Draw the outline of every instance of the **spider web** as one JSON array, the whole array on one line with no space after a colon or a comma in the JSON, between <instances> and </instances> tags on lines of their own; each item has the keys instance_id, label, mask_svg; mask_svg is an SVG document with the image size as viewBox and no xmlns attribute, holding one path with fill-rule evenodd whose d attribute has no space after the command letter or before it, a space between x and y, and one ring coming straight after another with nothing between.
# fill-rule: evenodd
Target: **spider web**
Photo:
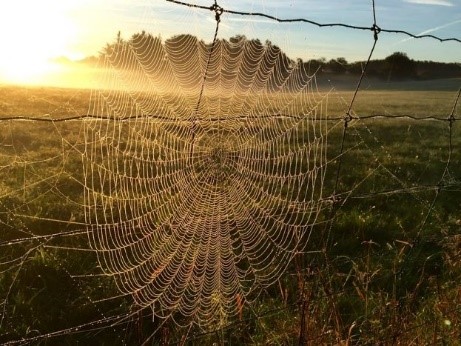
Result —
<instances>
[{"instance_id":1,"label":"spider web","mask_svg":"<svg viewBox=\"0 0 461 346\"><path fill-rule=\"evenodd\" d=\"M320 96L316 91L315 78L281 52L280 48L240 37L229 40L219 39L208 45L189 35L176 36L162 43L159 39L143 32L127 42L119 41L104 61L107 72L107 84L117 87L94 93L89 112L97 119L85 121L84 177L85 181L85 215L91 244L105 273L114 278L122 294L129 294L139 306L152 308L154 314L164 318L176 313L203 326L224 324L241 311L242 305L253 301L260 290L275 282L295 255L307 244L309 233L325 203L322 192L327 162L326 96Z\"/></svg>"},{"instance_id":2,"label":"spider web","mask_svg":"<svg viewBox=\"0 0 461 346\"><path fill-rule=\"evenodd\" d=\"M338 302L353 275L340 267L362 259L350 255L350 249L359 249L360 240L384 254L373 258L377 262L391 258L392 251L412 255L421 239L426 242L433 234L459 231L459 168L454 164L460 156L456 154L459 103L450 86L430 86L429 91L404 93L400 99L390 89L374 91L384 84L363 74L344 77L310 68L308 62L294 61L286 53L296 46L304 50L314 47L304 33L308 27L309 37L323 38L328 29L270 21L257 13L268 13L265 1L257 1L242 10L254 13L244 19L226 12L219 19L219 7L209 9L209 1L198 1L195 9L174 2L165 6L158 3L147 5L130 40L119 37L105 48L101 61L102 79L91 92L58 90L60 97L32 89L15 105L15 90L5 89L0 105L1 116L17 115L13 120L0 121L0 228L0 344L27 344L47 340L94 342L93 336L113 341L147 343L175 326L167 321L178 323L184 342L190 331L215 332L226 325L233 334L232 322L254 325L281 295L284 307L274 306L274 312L297 308L306 291L327 276L341 283L327 292L328 304ZM373 50L368 46L358 53L361 59L371 56L377 41L391 37L379 32L375 18ZM312 274L320 248L328 263ZM366 20L363 42L373 43ZM340 54L359 49L345 42ZM234 5L223 0L220 5L231 10ZM321 332L330 327L328 313ZM11 111L11 104L24 112L19 115ZM167 39L155 36L159 30ZM360 5L368 11L370 3ZM60 122L58 118L76 119Z\"/></svg>"}]
</instances>

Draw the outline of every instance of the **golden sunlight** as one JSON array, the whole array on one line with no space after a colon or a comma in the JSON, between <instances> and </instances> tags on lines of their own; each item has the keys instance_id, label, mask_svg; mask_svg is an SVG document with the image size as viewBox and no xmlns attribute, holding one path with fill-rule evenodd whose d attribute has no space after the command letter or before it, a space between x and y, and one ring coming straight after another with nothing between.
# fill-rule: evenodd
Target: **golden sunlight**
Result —
<instances>
[{"instance_id":1,"label":"golden sunlight","mask_svg":"<svg viewBox=\"0 0 461 346\"><path fill-rule=\"evenodd\" d=\"M72 53L69 43L77 33L77 27L71 16L72 9L77 6L78 0L66 1L44 0L40 1L28 0L16 0L3 3L0 15L0 31L5 34L2 37L2 54L0 54L0 82L19 84L37 84L46 83L49 75L58 73L60 68L59 64L53 63L52 58L63 56L71 57Z\"/></svg>"}]
</instances>

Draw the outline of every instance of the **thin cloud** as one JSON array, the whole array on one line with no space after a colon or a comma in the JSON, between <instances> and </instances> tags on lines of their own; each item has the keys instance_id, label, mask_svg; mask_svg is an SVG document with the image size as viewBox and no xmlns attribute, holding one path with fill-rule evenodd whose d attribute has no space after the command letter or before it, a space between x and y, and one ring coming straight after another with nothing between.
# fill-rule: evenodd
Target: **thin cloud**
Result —
<instances>
[{"instance_id":1,"label":"thin cloud","mask_svg":"<svg viewBox=\"0 0 461 346\"><path fill-rule=\"evenodd\" d=\"M446 0L404 0L405 2L410 3L426 5L433 5L444 6L448 6L450 7L455 5L451 2Z\"/></svg>"},{"instance_id":2,"label":"thin cloud","mask_svg":"<svg viewBox=\"0 0 461 346\"><path fill-rule=\"evenodd\" d=\"M443 25L431 28L421 32L417 34L418 36L423 35L429 34L434 32L448 27L453 25L461 23L461 19L455 21L447 23ZM400 41L397 43L403 43L413 39L413 38L409 37L411 38L407 38Z\"/></svg>"}]
</instances>

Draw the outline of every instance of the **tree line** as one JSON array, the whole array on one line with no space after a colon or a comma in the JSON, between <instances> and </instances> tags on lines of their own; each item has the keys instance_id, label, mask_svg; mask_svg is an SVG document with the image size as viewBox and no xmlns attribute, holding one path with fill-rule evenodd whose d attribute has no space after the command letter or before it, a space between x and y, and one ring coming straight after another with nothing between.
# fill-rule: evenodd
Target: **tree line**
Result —
<instances>
[{"instance_id":1,"label":"tree line","mask_svg":"<svg viewBox=\"0 0 461 346\"><path fill-rule=\"evenodd\" d=\"M446 63L430 61L419 61L409 58L405 52L395 52L382 60L371 60L368 65L366 72L367 76L380 78L386 80L396 80L417 79L424 80L428 79L451 78L457 78L461 77L461 64L457 63ZM365 65L365 61L361 61L349 63L344 57L336 58L328 61L324 58L316 60L309 60L307 64L310 70L318 70L318 73L333 74L352 74L356 75L361 74Z\"/></svg>"},{"instance_id":2,"label":"tree line","mask_svg":"<svg viewBox=\"0 0 461 346\"><path fill-rule=\"evenodd\" d=\"M371 60L368 65L366 72L367 76L387 80L421 80L445 78L461 78L461 63L446 63L430 61L419 61L411 59L405 52L395 52L383 59ZM151 49L163 45L171 46L186 39L191 39L204 46L211 45L189 34L177 35L163 41L161 37L142 32L133 34L128 40L123 39L119 31L115 42L107 43L100 52L98 57L87 57L84 62L94 64L104 57L116 55L117 65L129 67L130 63L120 61L127 58L121 52L129 50L136 46L136 54L144 54L143 50ZM237 35L227 40L221 40L231 45L240 41L245 40L254 47L264 47L278 50L285 60L291 64L303 64L308 74L343 74L360 75L365 65L365 61L348 62L344 56L328 60L324 58L303 61L302 59L292 60L277 46L267 39L264 43L257 39L248 39L242 35ZM138 42L142 42L141 47Z\"/></svg>"}]
</instances>

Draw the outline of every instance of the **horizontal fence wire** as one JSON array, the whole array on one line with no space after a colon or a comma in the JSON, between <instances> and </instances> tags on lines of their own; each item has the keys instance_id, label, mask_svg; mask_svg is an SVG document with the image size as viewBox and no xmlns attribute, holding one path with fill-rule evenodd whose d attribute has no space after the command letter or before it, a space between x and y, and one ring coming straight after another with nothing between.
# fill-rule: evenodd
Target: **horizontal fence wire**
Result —
<instances>
[{"instance_id":1,"label":"horizontal fence wire","mask_svg":"<svg viewBox=\"0 0 461 346\"><path fill-rule=\"evenodd\" d=\"M259 12L251 12L239 11L223 8L222 9L222 13L244 16L261 17L281 23L307 23L321 28L326 27L339 27L356 30L375 31L386 33L402 34L415 39L422 39L427 38L434 39L441 42L449 42L449 41L461 43L461 39L456 37L444 38L430 34L414 34L405 30L380 28L376 24L370 27L360 26L344 23L321 23L305 18L282 18ZM168 2L188 7L214 11L216 7L212 6L204 6L186 2L174 0L165 0Z\"/></svg>"},{"instance_id":2,"label":"horizontal fence wire","mask_svg":"<svg viewBox=\"0 0 461 346\"><path fill-rule=\"evenodd\" d=\"M131 116L115 118L110 116L86 114L88 115L82 115L67 117L58 117L52 118L40 116L27 116L23 115L13 116L0 116L0 122L8 122L21 121L32 122L55 123L76 121L83 120L97 120L115 122L124 122L146 120L156 120L164 122L173 122L177 123L179 119L173 119L166 116L149 114L143 115L142 119L137 116ZM430 115L418 115L402 114L398 115L380 114L361 115L355 114L348 117L348 121L361 120L386 119L394 120L403 119L418 121L428 121L453 122L461 119L453 115L446 117L441 117ZM222 122L240 120L244 121L253 119L257 120L266 119L283 119L287 118L296 119L303 119L307 116L301 115L296 116L288 114L275 114L271 115L247 115L224 117L211 117L202 120L208 122ZM343 121L346 117L342 115L334 115L332 116L311 118L310 121L331 122ZM183 122L191 121L186 119Z\"/></svg>"},{"instance_id":3,"label":"horizontal fence wire","mask_svg":"<svg viewBox=\"0 0 461 346\"><path fill-rule=\"evenodd\" d=\"M461 43L461 39L455 37L445 38L429 34L414 34L405 30L381 28L377 22L375 0L372 1L373 24L368 27L358 26L342 23L321 23L305 18L281 18L264 13L238 11L219 7L221 13L243 16L261 17L281 23L305 23L319 27L336 27L357 30L371 31L373 35L373 43L366 62L361 74L345 115L327 117L326 121L344 121L343 134L341 139L340 150L336 175L336 181L332 198L333 204L337 204L337 208L333 207L327 222L327 238L329 238L337 210L341 207L344 198L359 199L374 198L378 196L387 196L404 193L415 193L423 191L434 191L435 195L420 229L421 231L433 209L439 195L441 191L459 188L459 182L444 182L442 177L437 185L427 186L407 187L374 192L357 196L350 196L348 191L344 193L338 191L342 173L341 168L349 124L356 120L367 120L380 119L397 120L401 119L417 121L432 121L447 122L449 126L449 144L448 149L449 153L445 171L446 173L451 163L452 153L453 123L458 120L455 113L461 92L461 87L458 91L451 114L440 116L403 114L399 115L379 114L352 114L352 109L361 86L362 81L366 74L369 63L372 58L376 44L380 35L384 33L391 34L402 34L414 39L434 39L441 42L450 42ZM328 334L328 332L313 338L304 334L304 326L300 326L299 345L315 343ZM216 11L217 2L212 6L208 7L176 0L165 0L172 3L205 10ZM427 322L418 324L409 328L401 330L401 334L411 334L414 330L434 325L432 320ZM297 302L298 307L303 305L305 296L301 294L301 300ZM205 335L200 334L192 336L191 341ZM342 294L342 290L330 293L333 295ZM301 311L301 321L304 321L304 311ZM410 250L408 254L412 254L413 244L410 244ZM461 309L456 307L452 312L457 312ZM389 336L388 341L393 340L393 336ZM277 114L272 116L280 117L284 115ZM277 314L277 310L270 312ZM281 308L280 312L286 308ZM420 234L418 231L418 239Z\"/></svg>"},{"instance_id":4,"label":"horizontal fence wire","mask_svg":"<svg viewBox=\"0 0 461 346\"><path fill-rule=\"evenodd\" d=\"M452 164L453 138L453 125L458 119L456 112L461 92L461 88L458 90L451 113L438 116L421 114L422 115L404 114L397 115L381 114L352 114L352 109L356 101L356 97L361 90L361 83L367 71L368 63L371 61L378 38L384 33L405 35L414 39L432 39L442 42L448 42L461 43L461 39L456 37L441 37L429 34L415 34L405 30L382 28L377 24L375 1L372 1L373 24L369 26L358 26L345 23L322 23L306 18L282 18L260 12L246 12L221 7L216 0L210 7L182 1L172 0L164 0L167 2L200 10L213 11L216 15L216 21L213 25L214 34L214 42L218 34L219 22L225 20L222 14L250 17L260 17L280 23L303 23L323 28L329 27L365 31L369 31L373 34L372 43L366 63L360 76L347 110L344 115L333 115L326 118L317 118L312 121L328 121L343 122L343 130L340 145L340 152L338 156L337 169L335 173L335 185L332 198L334 205L326 222L325 232L328 239L337 213L345 199L371 199L381 196L428 191L437 193L426 215L426 220L432 211L437 199L439 192L459 189L461 182L455 181L446 182L443 175L438 184L406 187L353 195L348 191L340 191L339 183L343 175L341 165L345 159L343 154L346 149L346 143L349 133L349 125L355 121L359 121L379 119L396 120L403 119L415 121L435 121L449 124L447 131L449 138L447 168ZM23 115L0 117L0 122L26 121L35 122L54 123L76 121L84 121L88 119L107 121L131 121L139 118L134 116L115 119L109 116L86 114L67 117L39 117ZM100 327L99 325L115 323L126 318L128 315L117 315L100 321L92 322L57 332L22 340L31 342L64 335L70 333L79 333ZM279 308L274 308L259 315L250 317L225 326L222 330L236 330L247 323L281 313L289 309L301 309L306 299L303 292L296 301ZM220 118L210 118L205 120L212 122L231 120L250 120L254 118L303 118L303 116L295 117L293 115L274 114L259 116L235 116L230 119ZM74 230L51 235L38 236L31 239L36 241L42 240L46 241L54 238L85 234L86 230ZM415 329L424 328L433 325L434 321L427 321L401 330L402 335L413 333ZM188 335L187 342L193 342L209 336L217 331L212 331ZM305 335L300 337L299 342L313 344L329 333L325 333L314 338ZM154 114L145 115L145 120L170 121L177 121L162 115ZM344 293L344 288L324 293L319 299L335 297ZM0 242L1 247L23 243L28 239L17 239L6 242ZM325 276L329 273L325 270L310 275ZM456 306L447 312L461 312L461 307ZM184 339L179 339L171 344L182 344ZM380 340L380 342L392 341L392 335L386 340ZM206 76L205 72L202 87L202 91ZM196 107L199 107L200 98ZM183 121L191 121L190 118Z\"/></svg>"}]
</instances>

